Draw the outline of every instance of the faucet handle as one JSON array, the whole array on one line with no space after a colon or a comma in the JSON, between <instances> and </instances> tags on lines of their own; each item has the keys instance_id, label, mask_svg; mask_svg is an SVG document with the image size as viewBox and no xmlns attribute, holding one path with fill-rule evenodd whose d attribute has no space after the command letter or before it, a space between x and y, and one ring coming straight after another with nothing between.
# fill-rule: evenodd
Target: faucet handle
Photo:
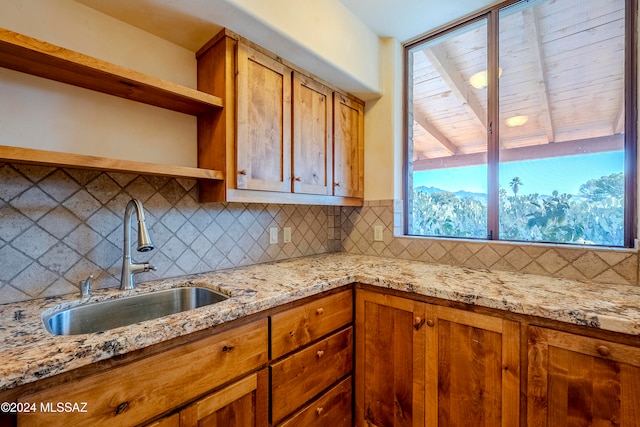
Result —
<instances>
[{"instance_id":1,"label":"faucet handle","mask_svg":"<svg viewBox=\"0 0 640 427\"><path fill-rule=\"evenodd\" d=\"M79 282L80 296L80 297L84 298L92 296L91 295L90 289L91 285L91 280L95 277L91 273L88 278Z\"/></svg>"}]
</instances>

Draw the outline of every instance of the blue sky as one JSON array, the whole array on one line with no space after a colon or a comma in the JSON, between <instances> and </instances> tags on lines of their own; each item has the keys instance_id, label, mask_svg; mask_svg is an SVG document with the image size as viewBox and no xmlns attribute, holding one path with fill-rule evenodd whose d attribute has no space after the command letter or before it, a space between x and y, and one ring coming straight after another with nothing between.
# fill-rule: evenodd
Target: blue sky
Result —
<instances>
[{"instance_id":1,"label":"blue sky","mask_svg":"<svg viewBox=\"0 0 640 427\"><path fill-rule=\"evenodd\" d=\"M591 179L599 178L614 173L623 172L624 164L624 151L602 153L505 163L500 165L500 185L511 193L509 183L513 177L519 177L523 184L520 188L519 194L537 193L550 195L554 189L561 193L578 194L580 185ZM486 193L486 166L472 166L474 167L456 168L414 172L414 187L424 186L428 187L432 186L448 191L455 192L461 190L480 193Z\"/></svg>"}]
</instances>

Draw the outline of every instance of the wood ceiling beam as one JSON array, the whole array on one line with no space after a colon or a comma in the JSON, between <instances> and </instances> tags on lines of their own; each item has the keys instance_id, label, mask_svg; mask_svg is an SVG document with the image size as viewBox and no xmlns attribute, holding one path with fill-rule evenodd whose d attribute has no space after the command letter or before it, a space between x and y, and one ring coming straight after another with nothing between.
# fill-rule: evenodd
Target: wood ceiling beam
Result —
<instances>
[{"instance_id":1,"label":"wood ceiling beam","mask_svg":"<svg viewBox=\"0 0 640 427\"><path fill-rule=\"evenodd\" d=\"M624 150L624 135L612 135L608 136L570 141L508 149L500 151L500 162L509 162L569 156L573 155L590 154L613 151ZM413 172L419 171L457 167L476 166L488 163L486 152L478 153L457 155L437 158L414 160L413 165Z\"/></svg>"},{"instance_id":2,"label":"wood ceiling beam","mask_svg":"<svg viewBox=\"0 0 640 427\"><path fill-rule=\"evenodd\" d=\"M424 114L418 112L417 114L414 114L414 119L418 125L422 127L425 131L433 136L437 141L450 155L454 155L461 154L460 149L454 144L444 135L432 124L428 121Z\"/></svg>"},{"instance_id":3,"label":"wood ceiling beam","mask_svg":"<svg viewBox=\"0 0 640 427\"><path fill-rule=\"evenodd\" d=\"M522 14L528 43L531 54L531 59L534 70L534 77L537 83L537 91L540 104L540 113L547 137L549 143L555 142L555 135L548 98L545 73L543 68L544 60L538 27L538 23L534 7L522 10Z\"/></svg>"},{"instance_id":4,"label":"wood ceiling beam","mask_svg":"<svg viewBox=\"0 0 640 427\"><path fill-rule=\"evenodd\" d=\"M434 67L435 69L450 88L452 92L459 100L471 116L486 130L486 116L480 104L472 92L470 92L469 87L460 74L450 61L442 45L432 47L428 47L423 50L424 54Z\"/></svg>"}]
</instances>

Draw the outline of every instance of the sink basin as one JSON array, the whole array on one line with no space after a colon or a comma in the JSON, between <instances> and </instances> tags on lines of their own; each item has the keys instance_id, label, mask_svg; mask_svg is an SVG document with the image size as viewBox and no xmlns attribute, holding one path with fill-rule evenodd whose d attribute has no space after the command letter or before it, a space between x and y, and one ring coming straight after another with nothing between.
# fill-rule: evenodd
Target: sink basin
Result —
<instances>
[{"instance_id":1,"label":"sink basin","mask_svg":"<svg viewBox=\"0 0 640 427\"><path fill-rule=\"evenodd\" d=\"M183 287L158 291L78 306L51 314L44 318L44 324L47 331L55 335L72 335L99 332L165 316L213 304L228 299L226 295L209 289L198 287Z\"/></svg>"}]
</instances>

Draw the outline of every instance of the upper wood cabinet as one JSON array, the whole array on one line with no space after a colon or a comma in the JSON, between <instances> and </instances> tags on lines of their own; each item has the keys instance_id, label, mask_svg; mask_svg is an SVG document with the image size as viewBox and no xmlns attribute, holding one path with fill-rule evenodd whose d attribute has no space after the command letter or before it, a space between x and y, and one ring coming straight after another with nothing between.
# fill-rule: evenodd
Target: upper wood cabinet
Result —
<instances>
[{"instance_id":1,"label":"upper wood cabinet","mask_svg":"<svg viewBox=\"0 0 640 427\"><path fill-rule=\"evenodd\" d=\"M336 92L334 102L334 194L338 196L364 198L364 149L362 141L364 140L364 107L360 102Z\"/></svg>"},{"instance_id":2,"label":"upper wood cabinet","mask_svg":"<svg viewBox=\"0 0 640 427\"><path fill-rule=\"evenodd\" d=\"M527 425L532 427L561 426L584 426L591 425L633 427L640 426L640 348L594 338L533 326L528 328L528 386Z\"/></svg>"},{"instance_id":3,"label":"upper wood cabinet","mask_svg":"<svg viewBox=\"0 0 640 427\"><path fill-rule=\"evenodd\" d=\"M297 193L327 195L332 195L332 158L333 154L332 145L332 101L333 93L328 87L297 72L293 73L293 191Z\"/></svg>"},{"instance_id":4,"label":"upper wood cabinet","mask_svg":"<svg viewBox=\"0 0 640 427\"><path fill-rule=\"evenodd\" d=\"M304 71L230 32L225 29L198 53L198 89L216 96L225 97L225 105L222 110L209 112L198 117L198 167L222 169L225 176L224 182L200 182L200 198L202 202L217 201L343 205L362 205L364 176L363 167L363 105L360 101L341 93L322 82L306 75Z\"/></svg>"},{"instance_id":5,"label":"upper wood cabinet","mask_svg":"<svg viewBox=\"0 0 640 427\"><path fill-rule=\"evenodd\" d=\"M282 192L291 191L291 70L282 64L243 44L238 44L237 99L237 189L243 189Z\"/></svg>"}]
</instances>

